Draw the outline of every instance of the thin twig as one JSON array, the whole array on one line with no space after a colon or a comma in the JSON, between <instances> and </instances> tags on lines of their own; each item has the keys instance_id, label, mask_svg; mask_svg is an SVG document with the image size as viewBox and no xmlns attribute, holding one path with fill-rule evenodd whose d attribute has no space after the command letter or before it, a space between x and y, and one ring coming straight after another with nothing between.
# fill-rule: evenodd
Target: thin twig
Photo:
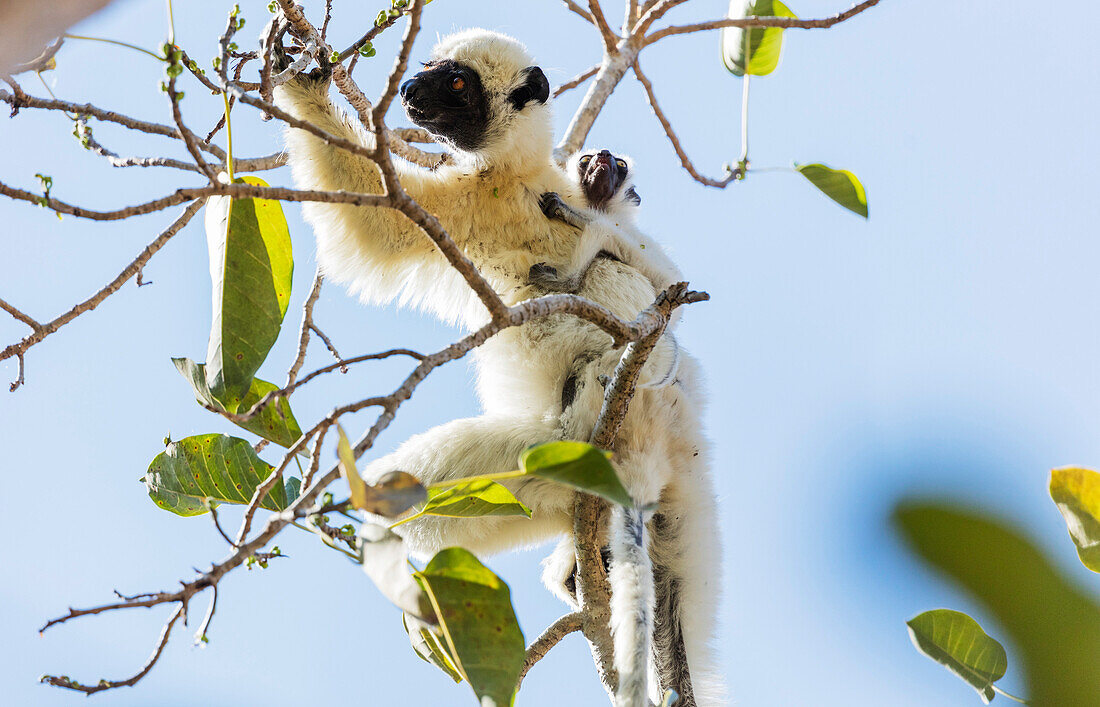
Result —
<instances>
[{"instance_id":1,"label":"thin twig","mask_svg":"<svg viewBox=\"0 0 1100 707\"><path fill-rule=\"evenodd\" d=\"M561 617L545 630L527 649L524 660L517 679L517 690L531 667L540 660L558 643L568 635L581 630L583 621L582 616L578 611Z\"/></svg>"},{"instance_id":2,"label":"thin twig","mask_svg":"<svg viewBox=\"0 0 1100 707\"><path fill-rule=\"evenodd\" d=\"M614 54L616 51L616 44L619 38L614 33L611 29L608 23L600 5L599 0L588 0L589 11L600 33L604 45L604 49L607 54Z\"/></svg>"},{"instance_id":3,"label":"thin twig","mask_svg":"<svg viewBox=\"0 0 1100 707\"><path fill-rule=\"evenodd\" d=\"M30 327L34 331L42 328L41 324L12 305L0 298L0 308L12 315L16 319Z\"/></svg>"},{"instance_id":4,"label":"thin twig","mask_svg":"<svg viewBox=\"0 0 1100 707\"><path fill-rule=\"evenodd\" d=\"M215 584L211 589L211 596L207 611L195 635L194 644L197 645L204 644L208 642L207 634L216 610L218 594L218 589Z\"/></svg>"},{"instance_id":5,"label":"thin twig","mask_svg":"<svg viewBox=\"0 0 1100 707\"><path fill-rule=\"evenodd\" d=\"M296 357L288 371L286 387L290 387L294 384L298 374L305 360L311 332L313 310L319 298L323 280L320 266L318 266L309 294L303 306L303 311L299 334L299 342Z\"/></svg>"},{"instance_id":6,"label":"thin twig","mask_svg":"<svg viewBox=\"0 0 1100 707\"><path fill-rule=\"evenodd\" d=\"M562 0L566 7L572 12L591 24L595 25L595 21L591 14L582 8L572 0Z\"/></svg>"},{"instance_id":7,"label":"thin twig","mask_svg":"<svg viewBox=\"0 0 1100 707\"><path fill-rule=\"evenodd\" d=\"M339 353L330 339L316 324L311 324L312 329L322 340L328 350L336 360L340 367L342 373L347 373L347 368L346 362Z\"/></svg>"},{"instance_id":8,"label":"thin twig","mask_svg":"<svg viewBox=\"0 0 1100 707\"><path fill-rule=\"evenodd\" d=\"M39 679L41 683L78 691L89 695L102 691L115 688L134 685L138 682L153 668L160 658L168 642L173 627L178 619L185 615L186 609L186 601L182 601L180 605L173 613L163 627L157 643L151 655L139 672L127 679L116 681L102 680L96 685L83 685L64 676L54 676L46 675Z\"/></svg>"},{"instance_id":9,"label":"thin twig","mask_svg":"<svg viewBox=\"0 0 1100 707\"><path fill-rule=\"evenodd\" d=\"M659 104L656 97L651 83L641 69L639 64L636 60L633 68L636 77L644 88L648 102L655 116L660 123L681 162L682 167L687 171L692 178L704 185L717 188L724 188L738 178L739 174L735 169L723 179L717 180L701 174L695 167L683 148L671 124Z\"/></svg>"},{"instance_id":10,"label":"thin twig","mask_svg":"<svg viewBox=\"0 0 1100 707\"><path fill-rule=\"evenodd\" d=\"M135 276L152 257L158 251L191 220L201 206L201 202L195 201L186 208L181 215L137 256L117 277L89 298L77 304L67 312L47 323L40 326L32 333L16 344L12 344L0 351L0 361L15 355L21 357L32 346L38 343L83 313L94 309L113 293L118 291L130 278Z\"/></svg>"},{"instance_id":11,"label":"thin twig","mask_svg":"<svg viewBox=\"0 0 1100 707\"><path fill-rule=\"evenodd\" d=\"M644 46L650 45L666 37L670 36L730 27L773 27L793 29L826 29L849 19L878 4L882 0L866 0L845 11L827 18L817 19L804 19L767 17L728 18L679 26L670 26L652 33L644 39Z\"/></svg>"},{"instance_id":12,"label":"thin twig","mask_svg":"<svg viewBox=\"0 0 1100 707\"><path fill-rule=\"evenodd\" d=\"M217 173L205 161L202 156L200 147L193 133L185 127L179 105L180 98L175 89L176 77L172 76L167 85L167 92L172 108L172 115L177 127L177 134L184 142L188 151L201 171L205 174L212 184L217 184Z\"/></svg>"},{"instance_id":13,"label":"thin twig","mask_svg":"<svg viewBox=\"0 0 1100 707\"><path fill-rule=\"evenodd\" d=\"M600 65L596 64L586 71L578 75L569 81L555 88L552 96L556 98L567 91L575 88L593 76L598 72Z\"/></svg>"},{"instance_id":14,"label":"thin twig","mask_svg":"<svg viewBox=\"0 0 1100 707\"><path fill-rule=\"evenodd\" d=\"M125 115L99 108L89 103L81 104L53 99L43 99L26 94L16 97L4 90L0 90L0 101L22 108L33 108L49 110L56 110L79 115L88 115L107 122L112 122L137 131L178 139L182 139L179 128L136 119ZM224 151L216 145L205 145L200 143L200 149L222 160L226 159ZM189 138L198 141L198 137L184 128L184 134L189 134Z\"/></svg>"}]
</instances>

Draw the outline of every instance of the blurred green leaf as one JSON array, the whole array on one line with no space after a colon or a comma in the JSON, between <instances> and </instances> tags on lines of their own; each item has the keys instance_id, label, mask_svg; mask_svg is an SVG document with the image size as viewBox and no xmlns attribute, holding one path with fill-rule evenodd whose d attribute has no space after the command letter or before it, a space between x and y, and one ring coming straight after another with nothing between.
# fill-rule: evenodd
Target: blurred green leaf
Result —
<instances>
[{"instance_id":1,"label":"blurred green leaf","mask_svg":"<svg viewBox=\"0 0 1100 707\"><path fill-rule=\"evenodd\" d=\"M434 614L428 598L410 573L407 551L402 538L383 526L365 522L358 531L361 540L362 564L364 571L381 592L395 605L404 612L425 621L431 621Z\"/></svg>"},{"instance_id":2,"label":"blurred green leaf","mask_svg":"<svg viewBox=\"0 0 1100 707\"><path fill-rule=\"evenodd\" d=\"M987 705L995 697L993 683L1003 677L1008 667L1007 656L1002 645L987 635L975 620L961 612L945 609L924 612L907 622L911 639L918 650L931 659L943 665L973 687Z\"/></svg>"},{"instance_id":3,"label":"blurred green leaf","mask_svg":"<svg viewBox=\"0 0 1100 707\"><path fill-rule=\"evenodd\" d=\"M301 488L301 479L295 477L291 477L286 480L285 487L288 505L289 505L295 502L300 494Z\"/></svg>"},{"instance_id":4,"label":"blurred green leaf","mask_svg":"<svg viewBox=\"0 0 1100 707\"><path fill-rule=\"evenodd\" d=\"M777 68L782 50L784 28L746 28L728 27L721 30L722 59L727 70L737 76L751 75L762 76L770 74ZM796 19L796 15L779 0L731 0L728 18L752 17L780 17Z\"/></svg>"},{"instance_id":5,"label":"blurred green leaf","mask_svg":"<svg viewBox=\"0 0 1100 707\"><path fill-rule=\"evenodd\" d=\"M477 560L473 554L463 548L448 548L437 553L423 570L416 575L434 603L447 649L446 653L454 659L454 667L468 682L483 705L487 699L501 707L513 704L516 682L525 657L525 643L512 606L508 586Z\"/></svg>"},{"instance_id":6,"label":"blurred green leaf","mask_svg":"<svg viewBox=\"0 0 1100 707\"><path fill-rule=\"evenodd\" d=\"M532 512L525 506L504 486L491 480L475 478L461 484L440 488L429 488L427 502L420 513L430 515L456 517L511 516L522 515L530 517Z\"/></svg>"},{"instance_id":7,"label":"blurred green leaf","mask_svg":"<svg viewBox=\"0 0 1100 707\"><path fill-rule=\"evenodd\" d=\"M845 170L835 170L822 164L817 163L805 165L795 165L796 170L800 173L818 189L827 196L845 208L868 219L868 207L865 191L859 179L852 172Z\"/></svg>"},{"instance_id":8,"label":"blurred green leaf","mask_svg":"<svg viewBox=\"0 0 1100 707\"><path fill-rule=\"evenodd\" d=\"M1011 642L1027 680L1031 705L1095 705L1100 683L1100 607L1060 573L1029 539L1008 525L974 510L931 502L910 501L900 504L894 514L894 523L916 553L968 591L995 619Z\"/></svg>"},{"instance_id":9,"label":"blurred green leaf","mask_svg":"<svg viewBox=\"0 0 1100 707\"><path fill-rule=\"evenodd\" d=\"M301 436L301 430L290 408L289 402L285 397L269 404L253 419L243 423L233 423L244 429L289 449ZM197 363L188 358L171 358L177 369L191 385L196 398L200 403L224 410L229 410L215 399L206 383L205 364ZM244 398L230 400L230 407L240 412L246 412L268 393L279 388L275 384L254 377Z\"/></svg>"},{"instance_id":10,"label":"blurred green leaf","mask_svg":"<svg viewBox=\"0 0 1100 707\"><path fill-rule=\"evenodd\" d=\"M452 658L448 653L441 636L436 633L438 630L414 617L404 613L402 617L403 626L410 639L410 643L417 655L423 660L438 667L457 683L462 682L462 677L455 666Z\"/></svg>"},{"instance_id":11,"label":"blurred green leaf","mask_svg":"<svg viewBox=\"0 0 1100 707\"><path fill-rule=\"evenodd\" d=\"M521 469L527 474L555 481L602 497L610 501L626 506L633 506L633 501L623 486L609 460L611 454L584 442L570 441L556 441L529 448L520 457Z\"/></svg>"},{"instance_id":12,"label":"blurred green leaf","mask_svg":"<svg viewBox=\"0 0 1100 707\"><path fill-rule=\"evenodd\" d=\"M182 516L202 515L208 511L204 500L209 499L215 506L221 503L248 504L255 490L272 471L272 467L258 457L246 440L218 434L191 436L168 444L166 450L153 459L144 477L150 498L160 507ZM281 479L262 501L261 507L270 510L284 510L289 503Z\"/></svg>"},{"instance_id":13,"label":"blurred green leaf","mask_svg":"<svg viewBox=\"0 0 1100 707\"><path fill-rule=\"evenodd\" d=\"M1078 468L1061 468L1052 471L1049 488L1051 496L1063 516L1082 563L1089 569L1095 572L1100 572L1100 473L1088 469Z\"/></svg>"},{"instance_id":14,"label":"blurred green leaf","mask_svg":"<svg viewBox=\"0 0 1100 707\"><path fill-rule=\"evenodd\" d=\"M246 198L209 197L205 209L205 221L213 289L213 318L207 356L206 379L211 394L230 412L238 412L238 406L247 393L252 380L278 336L289 301L293 270L291 243L285 218L278 201ZM264 181L254 177L245 177L234 182L268 186Z\"/></svg>"}]
</instances>

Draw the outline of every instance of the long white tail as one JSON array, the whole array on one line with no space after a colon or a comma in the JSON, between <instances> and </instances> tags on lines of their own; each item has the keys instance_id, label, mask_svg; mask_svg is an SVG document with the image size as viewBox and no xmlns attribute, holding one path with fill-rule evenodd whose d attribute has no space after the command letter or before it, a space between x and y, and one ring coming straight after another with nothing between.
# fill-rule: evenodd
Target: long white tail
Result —
<instances>
[{"instance_id":1,"label":"long white tail","mask_svg":"<svg viewBox=\"0 0 1100 707\"><path fill-rule=\"evenodd\" d=\"M652 568L642 513L640 509L616 507L612 513L610 584L612 588L611 609L611 626L614 643L614 664L619 676L619 686L616 702L617 707L646 707L649 703L647 688L650 657L652 653L651 638L654 625L653 615L655 599Z\"/></svg>"}]
</instances>

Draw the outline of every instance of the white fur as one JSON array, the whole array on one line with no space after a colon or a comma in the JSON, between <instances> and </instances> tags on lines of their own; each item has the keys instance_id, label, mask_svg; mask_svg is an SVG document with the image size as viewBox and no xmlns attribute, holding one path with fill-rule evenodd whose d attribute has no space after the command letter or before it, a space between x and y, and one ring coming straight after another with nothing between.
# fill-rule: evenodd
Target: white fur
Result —
<instances>
[{"instance_id":1,"label":"white fur","mask_svg":"<svg viewBox=\"0 0 1100 707\"><path fill-rule=\"evenodd\" d=\"M483 86L490 90L493 116L484 147L474 154L454 150L455 161L432 172L403 162L395 163L403 188L439 221L508 305L542 293L528 283L528 272L535 263L588 270L580 292L628 320L652 303L659 291L681 276L661 249L618 213L592 213L592 221L582 230L545 217L537 204L541 193L555 192L574 209L586 208L575 182L552 162L551 107L533 101L518 112L504 99L534 62L516 40L486 30L470 30L441 39L431 57L455 59L478 71ZM429 429L365 468L368 481L396 468L410 472L427 484L444 479L514 469L521 450L529 445L563 438L588 439L602 400L601 376L611 375L621 355L607 334L575 317L559 315L505 330L477 350L479 394L488 413ZM654 536L653 565L678 581L680 609L670 620L684 631L698 704L716 704L702 699L710 663L708 644L714 629L718 558L715 510L698 416L702 408L695 365L666 334L643 371L643 383L660 386L640 389L616 442L615 466L638 503L660 502L659 517L676 519L676 537ZM395 210L306 202L302 211L317 235L319 261L326 275L372 303L398 302L431 310L447 321L473 328L487 321L485 309L420 229ZM425 555L449 545L461 545L479 553L491 553L569 533L573 494L563 486L523 478L506 484L533 512L532 519L502 518L456 519L425 517L398 527L414 551ZM302 130L287 132L288 159L299 188L381 193L380 172L370 161L332 147ZM371 136L332 105L326 87L295 79L276 89L276 100L285 110L338 136L368 145ZM569 375L578 376L577 399L567 410L561 410L561 387ZM623 260L592 259L601 250L610 250Z\"/></svg>"}]
</instances>

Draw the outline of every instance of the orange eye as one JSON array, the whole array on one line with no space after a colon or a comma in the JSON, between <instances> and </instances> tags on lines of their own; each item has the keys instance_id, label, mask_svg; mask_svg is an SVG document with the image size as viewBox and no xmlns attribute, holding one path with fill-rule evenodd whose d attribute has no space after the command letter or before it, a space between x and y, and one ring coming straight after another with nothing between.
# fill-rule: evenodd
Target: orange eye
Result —
<instances>
[{"instance_id":1,"label":"orange eye","mask_svg":"<svg viewBox=\"0 0 1100 707\"><path fill-rule=\"evenodd\" d=\"M466 83L464 79L460 76L455 76L452 80L451 85L451 89L455 91L460 91L465 88Z\"/></svg>"},{"instance_id":2,"label":"orange eye","mask_svg":"<svg viewBox=\"0 0 1100 707\"><path fill-rule=\"evenodd\" d=\"M621 159L616 159L616 162L617 166L624 170L627 169L627 165L625 161Z\"/></svg>"},{"instance_id":3,"label":"orange eye","mask_svg":"<svg viewBox=\"0 0 1100 707\"><path fill-rule=\"evenodd\" d=\"M582 157L579 161L579 166L583 168L587 166L592 157L587 155Z\"/></svg>"}]
</instances>

